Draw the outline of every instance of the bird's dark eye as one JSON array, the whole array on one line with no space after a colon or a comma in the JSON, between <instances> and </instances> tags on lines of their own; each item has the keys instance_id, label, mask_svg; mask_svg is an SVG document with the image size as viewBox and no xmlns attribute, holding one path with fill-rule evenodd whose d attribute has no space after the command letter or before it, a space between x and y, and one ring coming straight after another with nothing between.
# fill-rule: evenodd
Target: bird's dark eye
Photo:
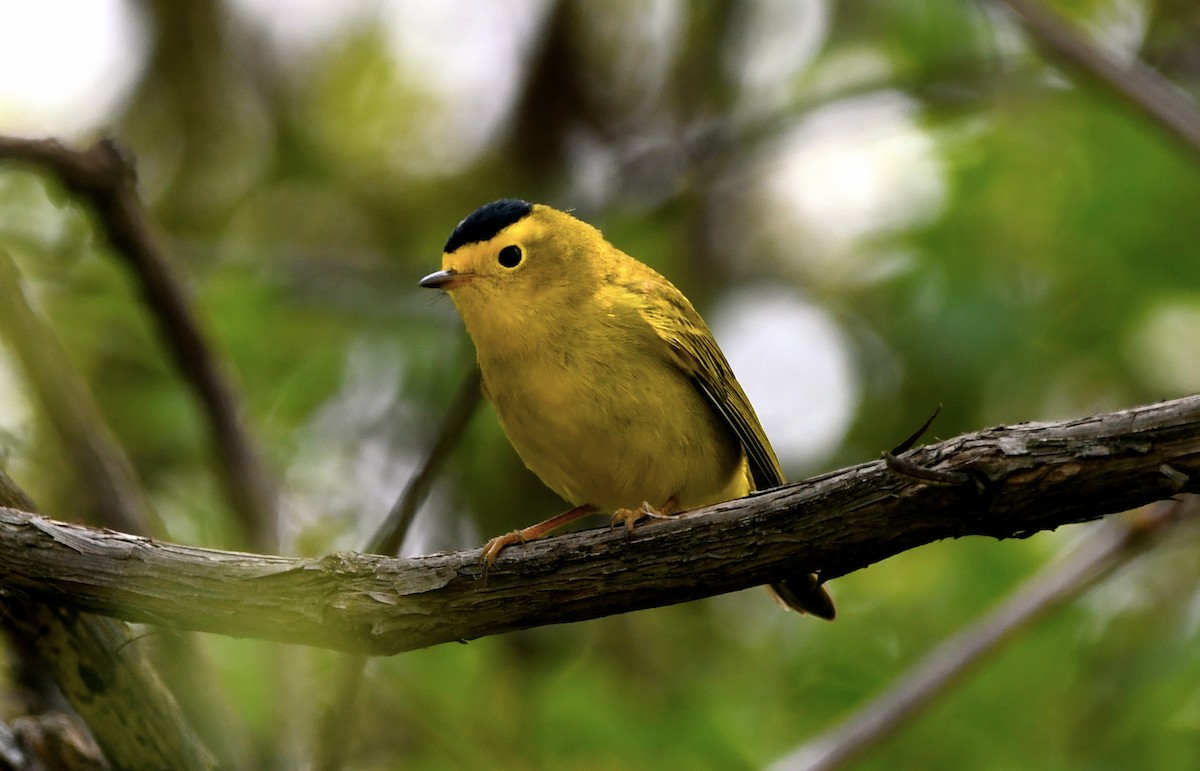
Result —
<instances>
[{"instance_id":1,"label":"bird's dark eye","mask_svg":"<svg viewBox=\"0 0 1200 771\"><path fill-rule=\"evenodd\" d=\"M498 255L498 260L499 264L506 268L514 268L522 262L523 254L521 248L515 245L510 245L501 249Z\"/></svg>"}]
</instances>

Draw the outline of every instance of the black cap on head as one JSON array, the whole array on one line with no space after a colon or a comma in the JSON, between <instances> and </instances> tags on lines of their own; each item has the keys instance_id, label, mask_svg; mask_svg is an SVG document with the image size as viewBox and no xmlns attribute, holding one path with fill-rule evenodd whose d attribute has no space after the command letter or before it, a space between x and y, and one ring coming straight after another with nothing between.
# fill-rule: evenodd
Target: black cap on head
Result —
<instances>
[{"instance_id":1,"label":"black cap on head","mask_svg":"<svg viewBox=\"0 0 1200 771\"><path fill-rule=\"evenodd\" d=\"M527 216L532 211L533 205L521 199L502 199L485 205L477 209L460 222L450 236L444 248L444 253L451 253L465 245L489 240L506 227Z\"/></svg>"}]
</instances>

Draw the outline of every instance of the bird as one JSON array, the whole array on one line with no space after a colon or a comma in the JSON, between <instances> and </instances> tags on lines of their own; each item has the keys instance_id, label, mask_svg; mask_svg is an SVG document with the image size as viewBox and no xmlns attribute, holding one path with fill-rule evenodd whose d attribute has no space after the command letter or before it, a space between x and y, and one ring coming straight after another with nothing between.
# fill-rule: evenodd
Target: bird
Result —
<instances>
[{"instance_id":1,"label":"bird","mask_svg":"<svg viewBox=\"0 0 1200 771\"><path fill-rule=\"evenodd\" d=\"M596 227L551 206L508 197L479 207L456 225L443 248L442 269L423 277L418 285L448 292L475 347L484 395L492 405L504 432L526 467L573 508L548 520L491 539L484 546L481 559L489 569L503 549L540 537L592 513L605 512L631 529L636 522L740 497L785 483L782 469L752 406L705 322L684 294L662 275L609 243ZM800 570L769 587L783 606L832 621L835 615L834 602L815 574Z\"/></svg>"}]
</instances>

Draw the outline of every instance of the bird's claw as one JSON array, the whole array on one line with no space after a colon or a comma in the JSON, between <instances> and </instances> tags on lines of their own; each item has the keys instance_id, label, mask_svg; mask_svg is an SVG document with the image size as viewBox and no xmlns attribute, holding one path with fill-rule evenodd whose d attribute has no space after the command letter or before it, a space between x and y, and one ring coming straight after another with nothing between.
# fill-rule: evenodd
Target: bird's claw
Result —
<instances>
[{"instance_id":1,"label":"bird's claw","mask_svg":"<svg viewBox=\"0 0 1200 771\"><path fill-rule=\"evenodd\" d=\"M669 519L669 514L655 508L648 502L644 501L640 507L635 509L619 508L614 512L610 521L610 529L615 527L618 521L624 522L627 534L632 531L636 523L646 518Z\"/></svg>"},{"instance_id":2,"label":"bird's claw","mask_svg":"<svg viewBox=\"0 0 1200 771\"><path fill-rule=\"evenodd\" d=\"M483 545L480 558L480 563L485 577L493 566L500 553L509 546L520 543L526 543L527 540L520 531L512 531L505 534L491 538Z\"/></svg>"}]
</instances>

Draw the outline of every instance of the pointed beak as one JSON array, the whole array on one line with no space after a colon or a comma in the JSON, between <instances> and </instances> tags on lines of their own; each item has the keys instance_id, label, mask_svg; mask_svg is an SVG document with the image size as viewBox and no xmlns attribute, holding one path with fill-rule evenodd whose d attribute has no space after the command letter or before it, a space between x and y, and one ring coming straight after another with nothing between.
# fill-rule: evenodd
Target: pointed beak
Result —
<instances>
[{"instance_id":1,"label":"pointed beak","mask_svg":"<svg viewBox=\"0 0 1200 771\"><path fill-rule=\"evenodd\" d=\"M470 274L461 274L452 269L448 269L435 272L426 276L419 281L419 286L427 288L431 288L450 289L466 280Z\"/></svg>"}]
</instances>

